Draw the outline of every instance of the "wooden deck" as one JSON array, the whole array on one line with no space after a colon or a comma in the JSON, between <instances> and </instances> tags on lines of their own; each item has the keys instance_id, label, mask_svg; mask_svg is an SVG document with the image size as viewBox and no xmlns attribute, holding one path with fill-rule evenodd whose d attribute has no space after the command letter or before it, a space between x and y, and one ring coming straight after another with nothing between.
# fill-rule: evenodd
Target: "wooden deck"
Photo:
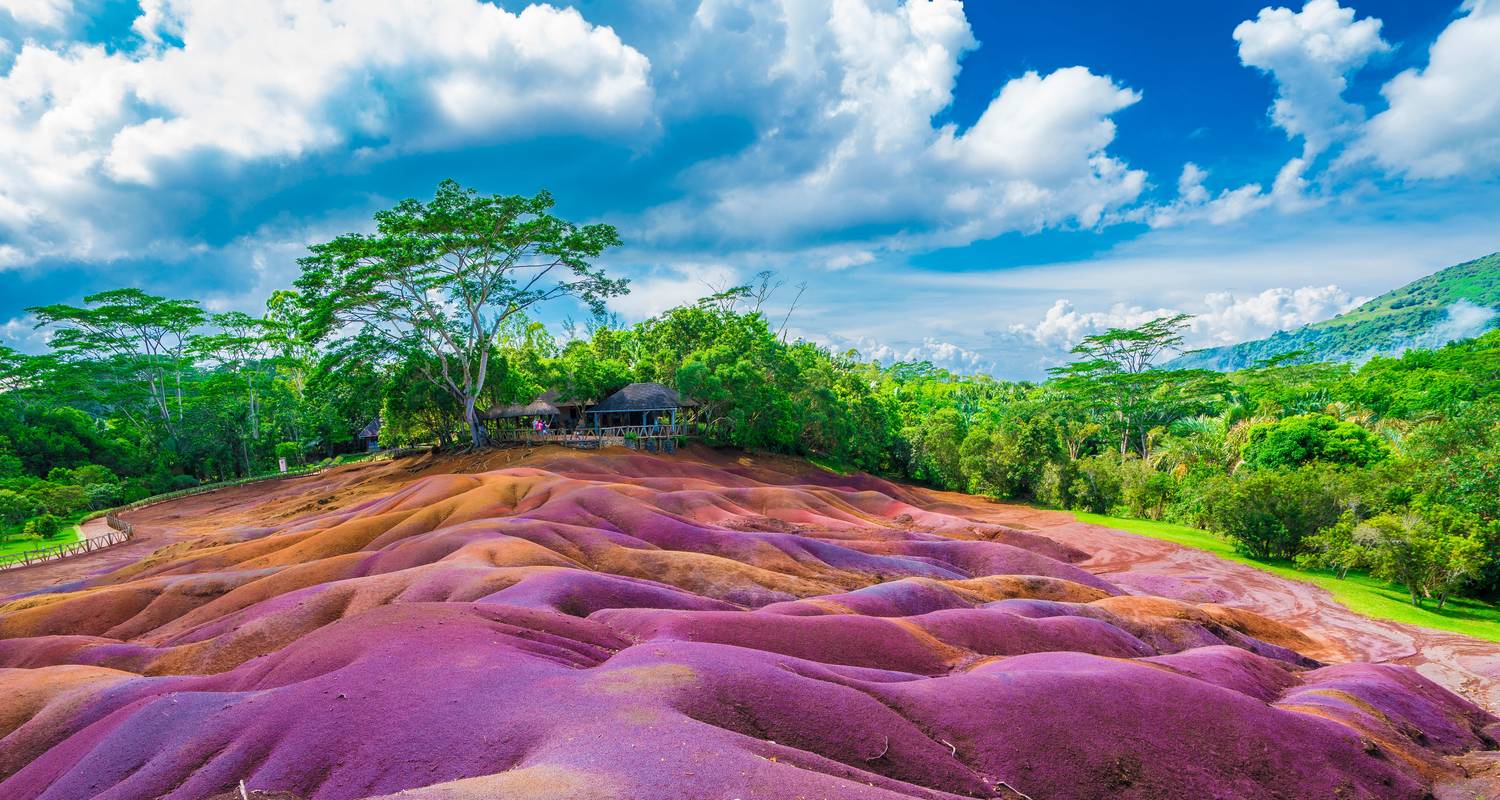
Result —
<instances>
[{"instance_id":1,"label":"wooden deck","mask_svg":"<svg viewBox=\"0 0 1500 800\"><path fill-rule=\"evenodd\" d=\"M655 452L674 452L679 439L691 436L687 425L645 425L537 431L529 428L492 431L490 435L492 442L532 445L559 445L584 449L595 449L606 446L619 446Z\"/></svg>"}]
</instances>

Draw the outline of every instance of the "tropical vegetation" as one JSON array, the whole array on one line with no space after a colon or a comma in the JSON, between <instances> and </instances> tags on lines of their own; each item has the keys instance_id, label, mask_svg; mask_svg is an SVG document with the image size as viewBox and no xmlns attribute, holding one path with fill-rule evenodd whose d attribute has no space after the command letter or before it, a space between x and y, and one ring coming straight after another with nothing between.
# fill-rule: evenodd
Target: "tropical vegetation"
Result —
<instances>
[{"instance_id":1,"label":"tropical vegetation","mask_svg":"<svg viewBox=\"0 0 1500 800\"><path fill-rule=\"evenodd\" d=\"M605 301L629 289L593 263L620 239L609 225L576 225L551 215L551 197L490 197L444 182L431 202L408 200L376 216L373 234L348 234L311 247L294 288L274 293L262 314L210 313L196 300L157 297L130 287L31 310L50 335L48 353L0 352L0 535L42 539L82 513L197 484L264 473L283 458L296 467L356 450L358 431L378 417L382 444L479 447L488 436L479 412L494 405L526 403L549 389L567 398L597 399L633 381L664 382L697 401L697 431L711 443L806 456L821 464L901 478L940 488L1088 512L1175 523L1212 531L1244 557L1395 582L1417 603L1441 607L1461 596L1495 599L1500 589L1500 333L1355 365L1282 359L1229 373L1171 367L1189 318L1169 317L1085 338L1050 379L1036 384L952 373L927 363L881 364L789 336L787 315L764 312L782 283L770 273L627 327L605 312ZM555 334L537 320L537 312L566 297L590 317Z\"/></svg>"}]
</instances>

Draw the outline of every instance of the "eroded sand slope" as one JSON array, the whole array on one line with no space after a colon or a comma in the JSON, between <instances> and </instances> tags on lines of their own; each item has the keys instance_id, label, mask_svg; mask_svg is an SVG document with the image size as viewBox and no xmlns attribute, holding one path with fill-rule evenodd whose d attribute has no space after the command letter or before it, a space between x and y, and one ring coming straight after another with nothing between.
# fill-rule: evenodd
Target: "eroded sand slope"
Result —
<instances>
[{"instance_id":1,"label":"eroded sand slope","mask_svg":"<svg viewBox=\"0 0 1500 800\"><path fill-rule=\"evenodd\" d=\"M789 461L743 459L699 451L675 458L552 451L463 463L401 462L187 499L135 512L142 539L105 559L1 578L0 640L0 798L209 798L237 783L305 798L670 798L1030 797L1035 798L1419 798L1462 777L1461 760L1495 747L1496 718L1404 665L1343 662L1350 643L1248 611L1203 576L1117 572L1104 541L1048 518L1000 524L995 507L858 476L838 477Z\"/></svg>"}]
</instances>

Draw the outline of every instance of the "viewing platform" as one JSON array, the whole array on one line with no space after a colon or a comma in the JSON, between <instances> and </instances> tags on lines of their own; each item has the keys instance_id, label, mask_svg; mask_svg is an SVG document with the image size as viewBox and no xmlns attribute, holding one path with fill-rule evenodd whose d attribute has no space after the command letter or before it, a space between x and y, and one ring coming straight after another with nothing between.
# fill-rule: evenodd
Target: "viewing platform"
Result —
<instances>
[{"instance_id":1,"label":"viewing platform","mask_svg":"<svg viewBox=\"0 0 1500 800\"><path fill-rule=\"evenodd\" d=\"M653 452L675 452L678 441L692 435L687 424L668 425L639 425L557 430L537 430L530 428L504 429L490 432L491 441L498 444L559 445L584 449L595 449L608 446L618 446Z\"/></svg>"}]
</instances>

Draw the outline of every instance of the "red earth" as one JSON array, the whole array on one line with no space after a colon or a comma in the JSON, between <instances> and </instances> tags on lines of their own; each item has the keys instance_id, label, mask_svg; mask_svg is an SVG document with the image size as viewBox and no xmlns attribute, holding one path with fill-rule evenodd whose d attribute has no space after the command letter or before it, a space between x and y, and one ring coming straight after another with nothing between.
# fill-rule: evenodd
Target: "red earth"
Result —
<instances>
[{"instance_id":1,"label":"red earth","mask_svg":"<svg viewBox=\"0 0 1500 800\"><path fill-rule=\"evenodd\" d=\"M677 797L1384 798L1472 798L1499 795L1500 647L1470 638L1362 618L1335 604L1323 590L1178 546L1076 521L1073 516L817 470L801 461L695 449L673 456L543 449L381 462L188 497L127 513L138 534L130 543L75 559L0 573L0 711L0 798L233 798L242 780L254 796L285 798Z\"/></svg>"}]
</instances>

